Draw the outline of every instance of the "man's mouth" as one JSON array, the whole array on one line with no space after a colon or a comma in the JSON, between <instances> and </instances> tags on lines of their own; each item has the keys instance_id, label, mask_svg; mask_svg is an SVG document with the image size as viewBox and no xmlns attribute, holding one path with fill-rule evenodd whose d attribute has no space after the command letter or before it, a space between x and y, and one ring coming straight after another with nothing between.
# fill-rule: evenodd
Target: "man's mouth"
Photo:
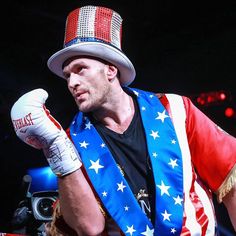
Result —
<instances>
[{"instance_id":1,"label":"man's mouth","mask_svg":"<svg viewBox=\"0 0 236 236\"><path fill-rule=\"evenodd\" d=\"M74 96L76 100L82 99L84 94L88 93L85 91L79 91L81 92L76 92Z\"/></svg>"}]
</instances>

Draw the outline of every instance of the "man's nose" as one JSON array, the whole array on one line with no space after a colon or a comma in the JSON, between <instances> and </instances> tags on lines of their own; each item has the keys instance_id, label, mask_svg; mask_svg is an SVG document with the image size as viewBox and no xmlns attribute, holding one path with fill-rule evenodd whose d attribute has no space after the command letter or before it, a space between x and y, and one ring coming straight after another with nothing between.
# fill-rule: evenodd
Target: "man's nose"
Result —
<instances>
[{"instance_id":1,"label":"man's nose","mask_svg":"<svg viewBox=\"0 0 236 236\"><path fill-rule=\"evenodd\" d=\"M72 88L79 86L81 84L80 81L79 76L77 74L73 73L71 73L69 78L68 81L68 85L71 89Z\"/></svg>"}]
</instances>

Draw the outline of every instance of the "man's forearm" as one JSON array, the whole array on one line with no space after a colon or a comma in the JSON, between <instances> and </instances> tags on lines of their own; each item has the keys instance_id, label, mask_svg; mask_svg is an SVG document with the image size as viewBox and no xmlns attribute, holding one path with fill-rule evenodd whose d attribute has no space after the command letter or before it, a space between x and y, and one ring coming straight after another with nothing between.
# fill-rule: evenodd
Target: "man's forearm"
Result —
<instances>
[{"instance_id":1,"label":"man's forearm","mask_svg":"<svg viewBox=\"0 0 236 236\"><path fill-rule=\"evenodd\" d=\"M64 177L58 179L59 191L61 211L62 211L63 217L67 224L76 231L78 235L98 235L104 230L105 220L103 215L100 210L99 206L95 197L90 187L81 170L80 169Z\"/></svg>"}]
</instances>

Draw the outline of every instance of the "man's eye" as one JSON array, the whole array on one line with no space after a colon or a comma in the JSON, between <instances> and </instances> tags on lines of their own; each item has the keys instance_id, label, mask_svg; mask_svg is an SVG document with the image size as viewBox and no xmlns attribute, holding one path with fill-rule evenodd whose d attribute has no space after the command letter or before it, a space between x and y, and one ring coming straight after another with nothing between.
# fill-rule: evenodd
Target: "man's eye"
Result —
<instances>
[{"instance_id":1,"label":"man's eye","mask_svg":"<svg viewBox=\"0 0 236 236\"><path fill-rule=\"evenodd\" d=\"M84 67L80 66L82 67L77 67L76 72L79 73L82 71L84 71L82 70L86 68Z\"/></svg>"}]
</instances>

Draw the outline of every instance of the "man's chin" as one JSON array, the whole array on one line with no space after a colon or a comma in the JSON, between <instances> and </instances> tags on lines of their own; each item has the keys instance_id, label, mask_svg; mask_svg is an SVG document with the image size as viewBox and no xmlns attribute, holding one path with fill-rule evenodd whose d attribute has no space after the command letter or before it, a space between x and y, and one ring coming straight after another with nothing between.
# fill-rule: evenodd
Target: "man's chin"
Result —
<instances>
[{"instance_id":1,"label":"man's chin","mask_svg":"<svg viewBox=\"0 0 236 236\"><path fill-rule=\"evenodd\" d=\"M80 105L77 104L78 107L81 112L86 113L91 112L92 108L91 110L91 107L87 106L84 104L78 104Z\"/></svg>"}]
</instances>

